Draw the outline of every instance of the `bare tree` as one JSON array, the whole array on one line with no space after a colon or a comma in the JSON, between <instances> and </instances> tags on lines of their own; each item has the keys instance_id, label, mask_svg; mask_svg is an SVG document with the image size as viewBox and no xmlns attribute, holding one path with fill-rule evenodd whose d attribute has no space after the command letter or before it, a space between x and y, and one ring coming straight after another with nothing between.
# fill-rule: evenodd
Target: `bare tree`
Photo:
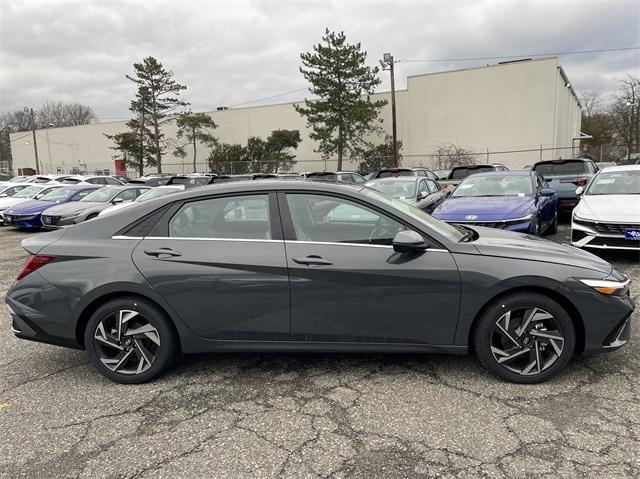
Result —
<instances>
[{"instance_id":1,"label":"bare tree","mask_svg":"<svg viewBox=\"0 0 640 479\"><path fill-rule=\"evenodd\" d=\"M54 125L58 127L63 126L73 126L87 124L96 117L91 107L77 103L68 103L47 101L36 113L37 119L37 126L41 128L50 125Z\"/></svg>"},{"instance_id":2,"label":"bare tree","mask_svg":"<svg viewBox=\"0 0 640 479\"><path fill-rule=\"evenodd\" d=\"M452 143L440 144L433 153L436 169L449 169L458 166L464 166L473 164L476 158L476 154L464 148Z\"/></svg>"},{"instance_id":3,"label":"bare tree","mask_svg":"<svg viewBox=\"0 0 640 479\"><path fill-rule=\"evenodd\" d=\"M615 137L620 139L626 147L628 161L633 152L640 152L640 77L628 75L626 79L621 81L621 85L620 90L608 111L612 129Z\"/></svg>"},{"instance_id":4,"label":"bare tree","mask_svg":"<svg viewBox=\"0 0 640 479\"><path fill-rule=\"evenodd\" d=\"M591 118L593 114L600 112L602 108L602 97L603 93L602 90L595 89L581 91L579 96L585 115L589 118Z\"/></svg>"}]
</instances>

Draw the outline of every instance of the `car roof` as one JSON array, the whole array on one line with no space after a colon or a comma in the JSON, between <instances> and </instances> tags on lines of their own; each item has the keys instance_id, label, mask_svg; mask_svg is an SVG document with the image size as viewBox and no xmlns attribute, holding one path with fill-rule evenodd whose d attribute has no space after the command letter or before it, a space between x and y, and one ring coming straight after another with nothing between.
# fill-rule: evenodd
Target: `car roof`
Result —
<instances>
[{"instance_id":1,"label":"car roof","mask_svg":"<svg viewBox=\"0 0 640 479\"><path fill-rule=\"evenodd\" d=\"M533 176L536 172L529 170L509 170L507 171L493 171L481 173L476 173L469 176L475 178L480 177L503 176Z\"/></svg>"},{"instance_id":2,"label":"car roof","mask_svg":"<svg viewBox=\"0 0 640 479\"><path fill-rule=\"evenodd\" d=\"M603 168L600 170L601 172L622 171L640 171L640 164L636 165L626 165L612 166Z\"/></svg>"},{"instance_id":3,"label":"car roof","mask_svg":"<svg viewBox=\"0 0 640 479\"><path fill-rule=\"evenodd\" d=\"M430 179L424 176L399 176L395 177L373 178L366 183L375 182L415 182L423 180Z\"/></svg>"},{"instance_id":4,"label":"car roof","mask_svg":"<svg viewBox=\"0 0 640 479\"><path fill-rule=\"evenodd\" d=\"M63 184L59 185L56 185L63 187L67 189L76 190L95 189L99 189L104 187L106 185L84 184ZM51 186L49 185L42 185L45 186Z\"/></svg>"}]
</instances>

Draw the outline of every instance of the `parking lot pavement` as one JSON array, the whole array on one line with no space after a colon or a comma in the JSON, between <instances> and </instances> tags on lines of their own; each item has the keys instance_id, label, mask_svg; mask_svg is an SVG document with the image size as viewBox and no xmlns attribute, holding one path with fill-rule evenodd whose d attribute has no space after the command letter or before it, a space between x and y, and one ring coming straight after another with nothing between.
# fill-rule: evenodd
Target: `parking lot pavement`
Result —
<instances>
[{"instance_id":1,"label":"parking lot pavement","mask_svg":"<svg viewBox=\"0 0 640 479\"><path fill-rule=\"evenodd\" d=\"M637 340L618 352L574 360L563 374L546 384L527 386L506 383L485 372L474 358L425 355L355 355L250 354L191 356L164 378L141 386L116 385L94 372L83 352L15 339L12 334L5 304L0 309L0 474L4 477L221 477L336 477L389 478L412 477L556 477L640 478L640 346ZM0 227L0 292L3 297L26 256L19 244L26 234ZM640 262L637 256L607 254L607 258L634 278L633 295L640 293ZM565 225L554 239L564 240L567 229ZM639 315L637 311L632 321L637 332Z\"/></svg>"}]
</instances>

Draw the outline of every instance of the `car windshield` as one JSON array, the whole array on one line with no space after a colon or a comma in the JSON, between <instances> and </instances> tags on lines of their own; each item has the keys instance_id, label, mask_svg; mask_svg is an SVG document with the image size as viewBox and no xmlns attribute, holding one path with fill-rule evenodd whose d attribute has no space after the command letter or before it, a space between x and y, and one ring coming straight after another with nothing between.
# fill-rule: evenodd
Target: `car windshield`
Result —
<instances>
[{"instance_id":1,"label":"car windshield","mask_svg":"<svg viewBox=\"0 0 640 479\"><path fill-rule=\"evenodd\" d=\"M395 198L402 199L415 198L417 182L415 181L396 181L382 180L380 181L372 181L367 183L366 186L375 189Z\"/></svg>"},{"instance_id":2,"label":"car windshield","mask_svg":"<svg viewBox=\"0 0 640 479\"><path fill-rule=\"evenodd\" d=\"M86 202L107 202L114 195L120 190L114 187L104 187L90 193L79 201Z\"/></svg>"},{"instance_id":3,"label":"car windshield","mask_svg":"<svg viewBox=\"0 0 640 479\"><path fill-rule=\"evenodd\" d=\"M144 202L150 200L170 194L175 193L182 190L176 188L153 188L137 197L133 202Z\"/></svg>"},{"instance_id":4,"label":"car windshield","mask_svg":"<svg viewBox=\"0 0 640 479\"><path fill-rule=\"evenodd\" d=\"M453 242L458 242L466 235L459 229L435 218L422 210L411 205L401 200L397 199L371 188L364 187L361 191L364 195L382 202L396 210L398 210L426 226L430 229L435 231Z\"/></svg>"},{"instance_id":5,"label":"car windshield","mask_svg":"<svg viewBox=\"0 0 640 479\"><path fill-rule=\"evenodd\" d=\"M617 194L640 195L640 170L617 170L619 171L602 172L595 176L587 190L586 195L613 195Z\"/></svg>"},{"instance_id":6,"label":"car windshield","mask_svg":"<svg viewBox=\"0 0 640 479\"><path fill-rule=\"evenodd\" d=\"M58 202L63 201L69 198L78 192L78 190L74 188L61 187L49 192L42 197L41 200L46 201Z\"/></svg>"},{"instance_id":7,"label":"car windshield","mask_svg":"<svg viewBox=\"0 0 640 479\"><path fill-rule=\"evenodd\" d=\"M556 160L548 162L535 164L533 169L542 176L576 174L583 174L589 172L586 162L578 160L568 161L570 160Z\"/></svg>"},{"instance_id":8,"label":"car windshield","mask_svg":"<svg viewBox=\"0 0 640 479\"><path fill-rule=\"evenodd\" d=\"M32 186L25 188L19 192L14 195L13 198L31 198L33 197L44 189L43 187L39 186Z\"/></svg>"},{"instance_id":9,"label":"car windshield","mask_svg":"<svg viewBox=\"0 0 640 479\"><path fill-rule=\"evenodd\" d=\"M452 197L476 197L499 196L531 196L533 192L531 177L522 175L518 176L514 175L497 175L495 176L471 176L462 181L452 194Z\"/></svg>"}]
</instances>

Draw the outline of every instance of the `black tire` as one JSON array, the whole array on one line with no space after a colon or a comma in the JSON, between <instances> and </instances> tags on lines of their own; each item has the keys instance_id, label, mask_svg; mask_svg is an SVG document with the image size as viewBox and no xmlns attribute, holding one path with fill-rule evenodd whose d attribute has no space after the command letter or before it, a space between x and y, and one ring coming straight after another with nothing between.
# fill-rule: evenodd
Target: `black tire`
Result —
<instances>
[{"instance_id":1,"label":"black tire","mask_svg":"<svg viewBox=\"0 0 640 479\"><path fill-rule=\"evenodd\" d=\"M540 218L536 216L534 230L531 234L537 236L541 236L542 230L542 226Z\"/></svg>"},{"instance_id":2,"label":"black tire","mask_svg":"<svg viewBox=\"0 0 640 479\"><path fill-rule=\"evenodd\" d=\"M148 301L138 297L122 297L107 302L98 308L89 319L84 334L84 343L87 354L95 368L102 374L113 381L125 384L137 384L146 382L156 378L165 372L174 362L179 355L178 337L174 327L170 320L162 310ZM128 311L136 314L132 323L139 321L138 325L148 323L154 330L152 334L159 344L155 346L155 341L149 341L146 334L131 336L129 342L135 342L124 349L119 350L109 346L105 346L103 342L95 338L101 334L98 328L102 322L102 331L110 321L115 321L120 311ZM110 353L117 354L124 354L132 349L129 363L136 361L136 354L141 363L145 363L146 369L140 372L119 372L108 367L103 361L115 361L108 357ZM153 348L152 360L146 362L141 359L140 347L147 353ZM118 349L123 343L117 341L115 337L109 336L110 342L118 343ZM140 345L134 338L138 338L139 342L146 341L149 348Z\"/></svg>"},{"instance_id":3,"label":"black tire","mask_svg":"<svg viewBox=\"0 0 640 479\"><path fill-rule=\"evenodd\" d=\"M485 310L479 318L475 328L472 343L476 356L486 368L501 378L511 382L526 384L543 382L554 376L566 367L574 352L576 339L575 329L570 317L563 307L547 296L536 293L516 293L498 299ZM497 321L504 321L506 312L511 312L514 318L508 321L513 322L514 330L511 336L521 344L520 348L512 346L508 356L503 356L507 350L495 344L496 339L510 343L499 331ZM554 331L563 338L562 344L557 340L552 343L538 335L553 331L535 327L554 323ZM535 332L531 334L525 330L517 337L517 327L526 322L527 310L534 311L532 317L544 318L530 321ZM524 362L527 366L518 372L513 372L515 361ZM537 362L534 372L526 372L528 363L532 359ZM508 363L499 363L497 357L504 360L517 357ZM544 358L548 358L548 366L541 367ZM518 319L519 311L524 311L522 318ZM561 353L557 354L557 348L561 349ZM527 351L519 351L526 347ZM545 348L541 353L540 347ZM546 318L550 315L551 319Z\"/></svg>"},{"instance_id":4,"label":"black tire","mask_svg":"<svg viewBox=\"0 0 640 479\"><path fill-rule=\"evenodd\" d=\"M554 218L550 226L548 227L547 234L552 235L557 233L558 231L559 214L557 210L556 209L554 216Z\"/></svg>"}]
</instances>

